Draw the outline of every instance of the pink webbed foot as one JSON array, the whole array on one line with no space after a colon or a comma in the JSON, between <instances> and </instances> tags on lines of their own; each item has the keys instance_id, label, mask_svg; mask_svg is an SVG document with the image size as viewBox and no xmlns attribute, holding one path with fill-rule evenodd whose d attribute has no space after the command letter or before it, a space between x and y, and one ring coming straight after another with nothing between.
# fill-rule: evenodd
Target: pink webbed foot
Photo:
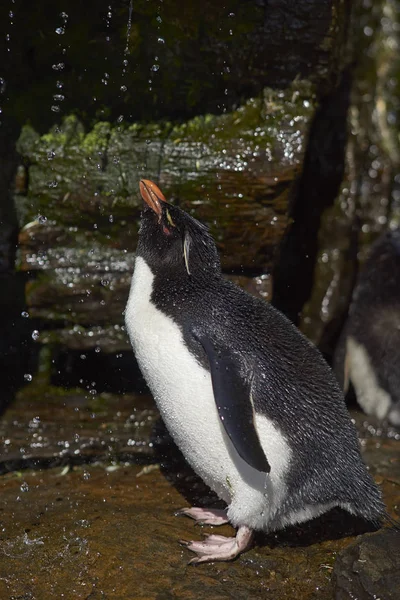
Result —
<instances>
[{"instance_id":1,"label":"pink webbed foot","mask_svg":"<svg viewBox=\"0 0 400 600\"><path fill-rule=\"evenodd\" d=\"M182 540L179 542L191 551L198 555L189 561L189 564L197 564L205 562L224 561L228 561L235 558L250 547L253 539L253 531L246 526L242 526L238 529L236 537L231 538L218 535L210 535L203 541L186 541Z\"/></svg>"},{"instance_id":2,"label":"pink webbed foot","mask_svg":"<svg viewBox=\"0 0 400 600\"><path fill-rule=\"evenodd\" d=\"M190 508L184 508L180 510L175 513L177 515L182 515L190 517L198 523L203 524L217 526L228 523L227 511L222 509L208 509L196 507Z\"/></svg>"}]
</instances>

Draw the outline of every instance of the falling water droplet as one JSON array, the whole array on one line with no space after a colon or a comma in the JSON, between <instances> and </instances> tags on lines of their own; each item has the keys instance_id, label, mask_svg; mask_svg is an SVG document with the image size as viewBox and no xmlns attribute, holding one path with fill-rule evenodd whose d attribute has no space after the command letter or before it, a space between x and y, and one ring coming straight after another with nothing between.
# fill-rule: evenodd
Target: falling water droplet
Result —
<instances>
[{"instance_id":1,"label":"falling water droplet","mask_svg":"<svg viewBox=\"0 0 400 600\"><path fill-rule=\"evenodd\" d=\"M23 375L25 376L24 377L25 381L31 382L32 380L32 375L28 373Z\"/></svg>"},{"instance_id":2,"label":"falling water droplet","mask_svg":"<svg viewBox=\"0 0 400 600\"><path fill-rule=\"evenodd\" d=\"M29 485L25 482L23 482L20 486L20 490L23 492L28 492L29 490Z\"/></svg>"},{"instance_id":3,"label":"falling water droplet","mask_svg":"<svg viewBox=\"0 0 400 600\"><path fill-rule=\"evenodd\" d=\"M39 339L39 335L40 335L38 330L33 330L32 333L32 338L35 342L36 341Z\"/></svg>"},{"instance_id":4,"label":"falling water droplet","mask_svg":"<svg viewBox=\"0 0 400 600\"><path fill-rule=\"evenodd\" d=\"M124 51L124 55L127 55L129 52L129 42L132 24L133 0L130 0L128 18L127 29L126 46Z\"/></svg>"}]
</instances>

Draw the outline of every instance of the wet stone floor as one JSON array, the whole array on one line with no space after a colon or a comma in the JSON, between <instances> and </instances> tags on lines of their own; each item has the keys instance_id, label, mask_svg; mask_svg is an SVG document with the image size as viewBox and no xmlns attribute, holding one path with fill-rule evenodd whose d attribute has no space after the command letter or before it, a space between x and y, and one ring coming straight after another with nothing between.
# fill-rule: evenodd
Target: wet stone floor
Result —
<instances>
[{"instance_id":1,"label":"wet stone floor","mask_svg":"<svg viewBox=\"0 0 400 600\"><path fill-rule=\"evenodd\" d=\"M61 401L49 393L48 401L32 404L32 399L22 397L5 412L0 423L0 438L3 444L0 462L0 600L101 599L135 600L204 599L314 599L351 598L348 592L339 591L332 573L336 557L356 540L354 526L338 510L306 525L271 536L258 535L254 548L234 562L187 566L192 554L178 544L179 539L198 539L217 528L195 526L194 521L174 515L178 509L191 504L214 505L216 500L184 463L157 422L157 414L149 398L115 398L108 396L93 406L91 401L72 394ZM375 478L381 484L391 515L398 518L400 509L400 434L393 430L381 429L358 414L356 418L362 440L365 458ZM235 531L229 526L218 527L218 533L231 536ZM357 600L374 597L366 594Z\"/></svg>"}]
</instances>

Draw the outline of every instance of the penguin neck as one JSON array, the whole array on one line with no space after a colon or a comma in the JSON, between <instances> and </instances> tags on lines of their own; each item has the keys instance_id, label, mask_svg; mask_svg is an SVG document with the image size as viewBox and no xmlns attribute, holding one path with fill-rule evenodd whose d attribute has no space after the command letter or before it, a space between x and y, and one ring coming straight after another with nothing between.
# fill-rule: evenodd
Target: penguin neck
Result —
<instances>
[{"instance_id":1,"label":"penguin neck","mask_svg":"<svg viewBox=\"0 0 400 600\"><path fill-rule=\"evenodd\" d=\"M186 271L182 272L175 269L161 268L155 268L142 256L138 255L135 267L135 277L140 278L146 271L146 278L151 278L151 301L159 307L162 308L170 306L174 306L183 308L185 304L198 300L198 295L206 293L206 290L214 288L220 282L222 275L220 271L213 271L199 269L194 273L188 274Z\"/></svg>"}]
</instances>

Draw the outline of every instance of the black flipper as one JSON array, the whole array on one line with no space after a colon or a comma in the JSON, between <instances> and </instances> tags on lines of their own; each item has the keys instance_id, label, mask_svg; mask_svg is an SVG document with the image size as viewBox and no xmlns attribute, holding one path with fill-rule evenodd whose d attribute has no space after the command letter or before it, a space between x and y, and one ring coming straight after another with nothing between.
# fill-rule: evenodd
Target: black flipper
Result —
<instances>
[{"instance_id":1,"label":"black flipper","mask_svg":"<svg viewBox=\"0 0 400 600\"><path fill-rule=\"evenodd\" d=\"M210 367L214 396L219 415L226 432L241 458L258 471L270 473L270 466L261 445L256 429L254 418L254 410L251 398L251 381L242 377L238 357L228 349L220 347L205 336L196 334L195 336L201 344L207 355Z\"/></svg>"}]
</instances>

